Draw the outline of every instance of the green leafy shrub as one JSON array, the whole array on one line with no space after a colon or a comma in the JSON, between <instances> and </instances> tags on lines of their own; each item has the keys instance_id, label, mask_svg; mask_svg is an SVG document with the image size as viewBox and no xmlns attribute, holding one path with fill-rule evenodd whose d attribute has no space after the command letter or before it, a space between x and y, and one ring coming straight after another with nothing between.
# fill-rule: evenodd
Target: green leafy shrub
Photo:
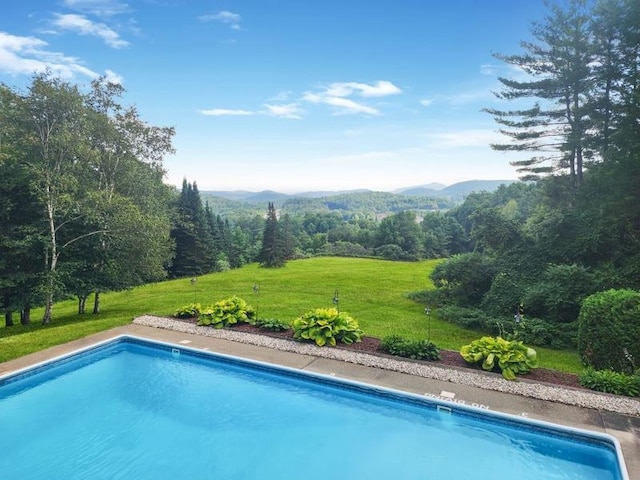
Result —
<instances>
[{"instance_id":1,"label":"green leafy shrub","mask_svg":"<svg viewBox=\"0 0 640 480\"><path fill-rule=\"evenodd\" d=\"M211 306L200 311L198 319L198 325L211 326L215 328L221 328L238 323L245 322L251 322L255 316L255 310L242 299L235 296L220 301Z\"/></svg>"},{"instance_id":2,"label":"green leafy shrub","mask_svg":"<svg viewBox=\"0 0 640 480\"><path fill-rule=\"evenodd\" d=\"M584 364L597 370L611 370L622 373L633 374L636 368L636 363L640 357L640 292L629 290L609 290L591 295L583 301L578 321L578 350Z\"/></svg>"},{"instance_id":3,"label":"green leafy shrub","mask_svg":"<svg viewBox=\"0 0 640 480\"><path fill-rule=\"evenodd\" d=\"M515 308L521 301L521 294L525 289L524 280L517 272L501 271L494 277L488 292L483 297L480 307L484 311L489 315L499 317L515 313Z\"/></svg>"},{"instance_id":4,"label":"green leafy shrub","mask_svg":"<svg viewBox=\"0 0 640 480\"><path fill-rule=\"evenodd\" d=\"M576 349L577 322L567 323L553 323L537 318L528 318L522 329L518 333L518 339L528 344L549 347L555 349Z\"/></svg>"},{"instance_id":5,"label":"green leafy shrub","mask_svg":"<svg viewBox=\"0 0 640 480\"><path fill-rule=\"evenodd\" d=\"M418 291L406 292L405 297L417 303L428 305L439 305L439 298L433 293L437 293L436 290L420 290Z\"/></svg>"},{"instance_id":6,"label":"green leafy shrub","mask_svg":"<svg viewBox=\"0 0 640 480\"><path fill-rule=\"evenodd\" d=\"M441 358L439 350L432 342L425 340L419 340L415 341L406 339L398 335L392 335L384 338L381 343L381 347L383 351L392 355L419 360L438 360Z\"/></svg>"},{"instance_id":7,"label":"green leafy shrub","mask_svg":"<svg viewBox=\"0 0 640 480\"><path fill-rule=\"evenodd\" d=\"M497 334L499 330L497 326L501 319L489 315L480 309L476 308L470 308L460 307L456 305L444 305L438 309L439 317L442 319L466 328L475 329Z\"/></svg>"},{"instance_id":8,"label":"green leafy shrub","mask_svg":"<svg viewBox=\"0 0 640 480\"><path fill-rule=\"evenodd\" d=\"M435 287L439 290L446 293L446 298L451 302L466 306L479 307L483 297L489 290L497 270L494 259L486 255L475 252L455 255L439 263L432 272L431 277Z\"/></svg>"},{"instance_id":9,"label":"green leafy shrub","mask_svg":"<svg viewBox=\"0 0 640 480\"><path fill-rule=\"evenodd\" d=\"M199 315L202 308L199 303L192 303L182 307L175 312L173 316L177 318L197 318Z\"/></svg>"},{"instance_id":10,"label":"green leafy shrub","mask_svg":"<svg viewBox=\"0 0 640 480\"><path fill-rule=\"evenodd\" d=\"M609 370L596 370L592 368L588 368L580 375L579 380L581 385L592 390L619 395L634 396L640 396L640 374L629 375Z\"/></svg>"},{"instance_id":11,"label":"green leafy shrub","mask_svg":"<svg viewBox=\"0 0 640 480\"><path fill-rule=\"evenodd\" d=\"M464 327L483 331L489 334L502 336L506 338L513 335L517 331L517 339L529 344L559 349L576 349L577 323L553 323L537 318L528 317L519 327L515 323L513 317L498 317L492 316L479 309L461 307L453 305L447 305L438 308L438 315L442 319Z\"/></svg>"},{"instance_id":12,"label":"green leafy shrub","mask_svg":"<svg viewBox=\"0 0 640 480\"><path fill-rule=\"evenodd\" d=\"M589 294L597 290L597 277L586 267L576 264L548 264L539 282L528 288L523 302L529 306L530 314L546 319L554 323L568 323L577 320L582 302Z\"/></svg>"},{"instance_id":13,"label":"green leafy shrub","mask_svg":"<svg viewBox=\"0 0 640 480\"><path fill-rule=\"evenodd\" d=\"M374 255L378 257L383 258L387 260L396 260L394 261L402 260L406 260L407 254L400 246L393 244L387 244L378 247L374 249Z\"/></svg>"},{"instance_id":14,"label":"green leafy shrub","mask_svg":"<svg viewBox=\"0 0 640 480\"><path fill-rule=\"evenodd\" d=\"M354 257L368 257L372 255L371 249L359 244L346 241L336 241L324 244L318 252L318 255Z\"/></svg>"},{"instance_id":15,"label":"green leafy shrub","mask_svg":"<svg viewBox=\"0 0 640 480\"><path fill-rule=\"evenodd\" d=\"M502 372L503 377L508 380L514 380L517 374L525 374L538 366L537 361L537 354L534 349L524 346L521 341L510 341L506 340L501 337L490 337L486 336L460 348L460 353L466 362L476 364L480 364L483 369L489 371L497 370Z\"/></svg>"},{"instance_id":16,"label":"green leafy shrub","mask_svg":"<svg viewBox=\"0 0 640 480\"><path fill-rule=\"evenodd\" d=\"M298 339L314 341L318 346L330 345L335 346L338 342L348 344L360 341L363 334L358 325L357 321L344 312L339 312L334 308L321 308L305 313L293 321L294 338Z\"/></svg>"},{"instance_id":17,"label":"green leafy shrub","mask_svg":"<svg viewBox=\"0 0 640 480\"><path fill-rule=\"evenodd\" d=\"M264 329L276 332L289 330L290 326L286 323L277 319L255 319L254 321L250 322L251 324Z\"/></svg>"}]
</instances>

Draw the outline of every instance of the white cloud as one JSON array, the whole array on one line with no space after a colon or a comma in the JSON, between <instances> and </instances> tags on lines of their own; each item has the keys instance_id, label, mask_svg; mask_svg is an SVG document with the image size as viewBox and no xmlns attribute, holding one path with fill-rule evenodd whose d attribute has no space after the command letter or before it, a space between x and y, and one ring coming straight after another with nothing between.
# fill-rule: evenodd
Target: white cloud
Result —
<instances>
[{"instance_id":1,"label":"white cloud","mask_svg":"<svg viewBox=\"0 0 640 480\"><path fill-rule=\"evenodd\" d=\"M68 8L101 17L109 17L125 13L129 11L129 6L125 3L121 2L118 0L64 0L63 5Z\"/></svg>"},{"instance_id":2,"label":"white cloud","mask_svg":"<svg viewBox=\"0 0 640 480\"><path fill-rule=\"evenodd\" d=\"M267 100L271 101L278 102L286 101L287 99L291 97L292 93L291 91L283 91L278 93L272 97Z\"/></svg>"},{"instance_id":3,"label":"white cloud","mask_svg":"<svg viewBox=\"0 0 640 480\"><path fill-rule=\"evenodd\" d=\"M379 116L382 112L373 106L348 98L349 96L364 97L378 97L400 93L400 89L388 81L379 81L373 84L368 84L353 82L334 83L322 88L317 92L305 92L300 100L309 103L333 107L333 115L360 114L372 116ZM201 114L218 116L227 115L247 115L260 114L283 118L301 119L305 112L298 102L280 103L292 96L290 91L284 91L269 99L272 103L263 103L264 110L255 112L246 110L226 109L219 109L201 110Z\"/></svg>"},{"instance_id":4,"label":"white cloud","mask_svg":"<svg viewBox=\"0 0 640 480\"><path fill-rule=\"evenodd\" d=\"M377 97L397 94L402 93L400 89L392 83L388 81L379 81L372 85L354 82L332 83L326 90L326 95L341 97L349 96L355 93L365 97Z\"/></svg>"},{"instance_id":5,"label":"white cloud","mask_svg":"<svg viewBox=\"0 0 640 480\"><path fill-rule=\"evenodd\" d=\"M106 81L111 83L118 84L123 84L123 77L109 69L108 68L105 72Z\"/></svg>"},{"instance_id":6,"label":"white cloud","mask_svg":"<svg viewBox=\"0 0 640 480\"><path fill-rule=\"evenodd\" d=\"M424 100L420 100L420 105L421 103L424 107L428 107L432 104L433 104L434 99L422 99Z\"/></svg>"},{"instance_id":7,"label":"white cloud","mask_svg":"<svg viewBox=\"0 0 640 480\"><path fill-rule=\"evenodd\" d=\"M120 48L128 46L130 43L120 38L119 34L103 23L97 23L93 22L82 15L70 14L56 14L56 19L53 23L57 27L84 35L89 35L98 37L104 40L106 44L114 48Z\"/></svg>"},{"instance_id":8,"label":"white cloud","mask_svg":"<svg viewBox=\"0 0 640 480\"><path fill-rule=\"evenodd\" d=\"M296 103L292 103L290 104L282 105L278 105L264 104L264 107L268 110L264 113L266 113L273 116L285 118L296 119L301 119L303 111Z\"/></svg>"},{"instance_id":9,"label":"white cloud","mask_svg":"<svg viewBox=\"0 0 640 480\"><path fill-rule=\"evenodd\" d=\"M229 25L231 29L236 30L240 30L241 16L238 14L228 11L220 11L219 13L213 14L202 15L198 17L199 20L204 21L217 21Z\"/></svg>"},{"instance_id":10,"label":"white cloud","mask_svg":"<svg viewBox=\"0 0 640 480\"><path fill-rule=\"evenodd\" d=\"M331 84L317 92L306 92L303 97L305 101L316 104L325 104L334 107L334 114L338 115L343 114L352 114L381 115L381 112L375 107L359 102L347 97L355 96L368 98L385 96L398 94L402 91L390 81L379 81L373 84L353 82L336 82Z\"/></svg>"},{"instance_id":11,"label":"white cloud","mask_svg":"<svg viewBox=\"0 0 640 480\"><path fill-rule=\"evenodd\" d=\"M255 111L240 109L223 109L219 108L215 109L208 109L200 110L201 114L209 116L249 116L258 114L284 118L298 119L302 118L303 110L296 104L278 105L268 104L264 104L265 110L255 112Z\"/></svg>"},{"instance_id":12,"label":"white cloud","mask_svg":"<svg viewBox=\"0 0 640 480\"><path fill-rule=\"evenodd\" d=\"M12 35L4 32L0 32L0 46L3 50L17 52L21 51L28 52L35 52L48 44L44 41L34 37L25 37Z\"/></svg>"},{"instance_id":13,"label":"white cloud","mask_svg":"<svg viewBox=\"0 0 640 480\"><path fill-rule=\"evenodd\" d=\"M48 69L54 74L63 78L73 78L77 73L93 78L98 77L97 73L84 66L77 58L66 56L60 53L46 50L47 42L34 37L15 36L4 32L0 32L0 72L12 74L26 75L44 71Z\"/></svg>"},{"instance_id":14,"label":"white cloud","mask_svg":"<svg viewBox=\"0 0 640 480\"><path fill-rule=\"evenodd\" d=\"M208 110L203 110L199 111L204 115L213 116L243 116L252 115L255 113L247 110L235 109L210 109Z\"/></svg>"},{"instance_id":15,"label":"white cloud","mask_svg":"<svg viewBox=\"0 0 640 480\"><path fill-rule=\"evenodd\" d=\"M337 97L322 97L322 102L337 108L335 112L336 115L345 114L351 114L362 113L375 116L381 115L380 111L372 107L359 103L347 98Z\"/></svg>"}]
</instances>

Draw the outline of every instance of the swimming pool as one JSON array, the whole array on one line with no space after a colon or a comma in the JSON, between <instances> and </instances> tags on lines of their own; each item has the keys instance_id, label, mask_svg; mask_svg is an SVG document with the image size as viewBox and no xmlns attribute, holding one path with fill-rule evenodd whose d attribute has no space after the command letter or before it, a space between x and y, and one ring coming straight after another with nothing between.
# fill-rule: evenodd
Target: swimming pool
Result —
<instances>
[{"instance_id":1,"label":"swimming pool","mask_svg":"<svg viewBox=\"0 0 640 480\"><path fill-rule=\"evenodd\" d=\"M506 478L627 480L617 442L610 436L535 422L333 378L130 337L119 338L0 379L0 476L4 479L99 479L103 478L160 479L415 479Z\"/></svg>"}]
</instances>

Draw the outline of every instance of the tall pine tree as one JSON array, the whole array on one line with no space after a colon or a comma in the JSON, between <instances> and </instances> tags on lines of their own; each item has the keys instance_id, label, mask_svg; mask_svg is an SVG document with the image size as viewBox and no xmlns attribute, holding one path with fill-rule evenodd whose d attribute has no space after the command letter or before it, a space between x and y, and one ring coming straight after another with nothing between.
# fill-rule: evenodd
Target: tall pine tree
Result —
<instances>
[{"instance_id":1,"label":"tall pine tree","mask_svg":"<svg viewBox=\"0 0 640 480\"><path fill-rule=\"evenodd\" d=\"M271 268L283 267L286 263L286 255L284 249L284 244L281 229L279 224L275 207L273 203L269 201L267 216L264 229L262 247L257 259L262 267Z\"/></svg>"},{"instance_id":2,"label":"tall pine tree","mask_svg":"<svg viewBox=\"0 0 640 480\"><path fill-rule=\"evenodd\" d=\"M521 80L499 77L503 89L495 95L501 100L518 101L516 105L522 105L521 99L535 98L534 104L513 110L486 109L502 127L499 131L510 139L509 143L493 144L492 148L498 151L533 152L528 159L511 162L518 170L523 180L536 180L545 175L557 173L568 173L574 185L582 184L585 159L594 154L588 147L588 132L592 127L587 106L592 90L591 68L594 59L590 31L590 15L583 0L570 0L567 10L553 4L550 8L550 13L542 23L533 23L532 30L535 42L521 42L524 53L513 55L494 55L499 59L526 73L528 78Z\"/></svg>"},{"instance_id":3,"label":"tall pine tree","mask_svg":"<svg viewBox=\"0 0 640 480\"><path fill-rule=\"evenodd\" d=\"M189 183L184 179L180 196L177 205L177 219L171 234L176 246L174 260L170 270L170 275L175 278L201 275L215 271L216 257L214 238L210 223L206 217L206 212L203 207L197 185Z\"/></svg>"}]
</instances>

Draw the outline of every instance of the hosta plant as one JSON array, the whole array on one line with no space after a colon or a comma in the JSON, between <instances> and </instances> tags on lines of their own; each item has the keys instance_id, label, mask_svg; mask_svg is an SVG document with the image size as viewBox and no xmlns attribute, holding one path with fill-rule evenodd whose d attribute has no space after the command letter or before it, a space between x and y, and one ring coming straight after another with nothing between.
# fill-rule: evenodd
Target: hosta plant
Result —
<instances>
[{"instance_id":1,"label":"hosta plant","mask_svg":"<svg viewBox=\"0 0 640 480\"><path fill-rule=\"evenodd\" d=\"M510 341L506 340L501 337L493 337L485 336L461 348L460 353L466 362L476 364L480 364L482 368L487 371L500 371L505 379L510 380L514 380L518 374L525 374L538 366L537 359L537 354L535 350L524 345L519 341Z\"/></svg>"},{"instance_id":2,"label":"hosta plant","mask_svg":"<svg viewBox=\"0 0 640 480\"><path fill-rule=\"evenodd\" d=\"M630 375L610 370L596 370L590 367L580 375L579 380L581 385L592 390L619 395L624 395L634 397L640 396L640 371L634 375Z\"/></svg>"},{"instance_id":3,"label":"hosta plant","mask_svg":"<svg viewBox=\"0 0 640 480\"><path fill-rule=\"evenodd\" d=\"M288 324L281 320L277 319L256 319L250 322L250 323L255 326L263 329L272 331L276 332L285 331L291 327Z\"/></svg>"},{"instance_id":4,"label":"hosta plant","mask_svg":"<svg viewBox=\"0 0 640 480\"><path fill-rule=\"evenodd\" d=\"M383 351L392 355L418 360L438 360L441 358L439 350L434 343L427 340L410 340L398 335L391 335L384 338L381 343L381 347Z\"/></svg>"},{"instance_id":5,"label":"hosta plant","mask_svg":"<svg viewBox=\"0 0 640 480\"><path fill-rule=\"evenodd\" d=\"M182 307L175 312L173 316L177 318L197 318L199 315L202 308L199 303L192 303Z\"/></svg>"},{"instance_id":6,"label":"hosta plant","mask_svg":"<svg viewBox=\"0 0 640 480\"><path fill-rule=\"evenodd\" d=\"M198 319L198 325L211 326L215 328L221 328L240 323L249 323L255 318L255 312L254 308L247 304L243 299L235 296L219 301L212 306L207 307L201 310Z\"/></svg>"},{"instance_id":7,"label":"hosta plant","mask_svg":"<svg viewBox=\"0 0 640 480\"><path fill-rule=\"evenodd\" d=\"M363 333L359 326L357 321L344 312L339 312L334 308L320 308L315 310L305 313L293 321L294 338L302 340L314 341L319 346L323 346L327 345L334 346L338 343L350 344L360 341Z\"/></svg>"}]
</instances>

